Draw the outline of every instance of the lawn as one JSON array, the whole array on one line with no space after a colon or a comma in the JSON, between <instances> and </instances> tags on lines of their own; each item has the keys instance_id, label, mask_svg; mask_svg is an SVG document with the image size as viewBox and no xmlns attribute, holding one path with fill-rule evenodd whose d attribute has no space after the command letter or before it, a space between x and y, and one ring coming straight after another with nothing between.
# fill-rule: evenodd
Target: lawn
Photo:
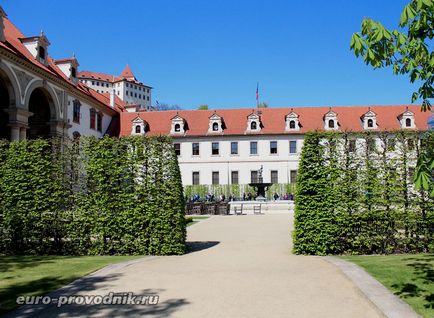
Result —
<instances>
[{"instance_id":1,"label":"lawn","mask_svg":"<svg viewBox=\"0 0 434 318\"><path fill-rule=\"evenodd\" d=\"M350 261L360 266L407 303L412 306L414 310L424 317L434 317L434 254L420 254L410 255L392 255L384 256L380 255L370 256L343 256L342 259Z\"/></svg>"},{"instance_id":2,"label":"lawn","mask_svg":"<svg viewBox=\"0 0 434 318\"><path fill-rule=\"evenodd\" d=\"M81 277L107 265L141 257L144 256L56 256L0 256L0 314L7 312L17 306L15 302L17 297L22 295L27 296L45 295Z\"/></svg>"},{"instance_id":3,"label":"lawn","mask_svg":"<svg viewBox=\"0 0 434 318\"><path fill-rule=\"evenodd\" d=\"M187 226L193 225L194 224L202 220L209 218L208 216L187 216L186 218L187 222Z\"/></svg>"}]
</instances>

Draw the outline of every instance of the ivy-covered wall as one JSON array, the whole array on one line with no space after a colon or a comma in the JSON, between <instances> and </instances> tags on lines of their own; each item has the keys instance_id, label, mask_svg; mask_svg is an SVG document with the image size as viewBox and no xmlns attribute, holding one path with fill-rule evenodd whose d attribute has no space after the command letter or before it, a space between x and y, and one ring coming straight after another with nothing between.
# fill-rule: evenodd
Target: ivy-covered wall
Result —
<instances>
[{"instance_id":1,"label":"ivy-covered wall","mask_svg":"<svg viewBox=\"0 0 434 318\"><path fill-rule=\"evenodd\" d=\"M101 139L82 137L78 143L62 143L57 140L38 140L0 143L0 253L15 254L145 254L180 254L184 252L186 234L183 191L177 159L170 139L166 137L129 137L118 139L106 137Z\"/></svg>"},{"instance_id":2,"label":"ivy-covered wall","mask_svg":"<svg viewBox=\"0 0 434 318\"><path fill-rule=\"evenodd\" d=\"M295 254L315 254L319 255L348 253L357 254L380 254L410 252L434 252L433 236L434 226L434 198L429 196L430 191L414 190L413 177L418 155L422 152L434 148L433 134L399 131L394 133L334 133L314 132L306 134L300 161L296 191L295 228L293 233Z\"/></svg>"}]
</instances>

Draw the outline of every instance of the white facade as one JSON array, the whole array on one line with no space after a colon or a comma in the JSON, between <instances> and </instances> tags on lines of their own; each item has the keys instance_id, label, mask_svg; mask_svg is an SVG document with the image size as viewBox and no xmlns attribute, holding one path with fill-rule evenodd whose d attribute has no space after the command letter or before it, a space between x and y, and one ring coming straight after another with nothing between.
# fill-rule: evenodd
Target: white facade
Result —
<instances>
[{"instance_id":1,"label":"white facade","mask_svg":"<svg viewBox=\"0 0 434 318\"><path fill-rule=\"evenodd\" d=\"M193 172L199 173L199 184L209 185L213 184L213 173L218 172L218 184L224 185L228 184L232 184L233 171L237 172L238 184L247 184L252 182L252 171L257 171L263 166L263 176L264 182L285 183L293 183L296 181L291 179L291 174L294 179L298 166L299 158L303 142L303 135L270 135L264 136L257 135L253 136L229 136L190 138L174 138L174 144L180 144L180 153L178 160L181 172L183 185L193 185ZM199 144L199 155L193 154L193 143ZM237 143L238 153L231 154L233 147L231 143ZM218 143L218 154L213 154L213 143ZM274 141L277 145L277 153L272 153L274 148ZM277 170L277 180L271 180L272 170L273 176L275 179ZM256 142L256 146L251 144Z\"/></svg>"},{"instance_id":2,"label":"white facade","mask_svg":"<svg viewBox=\"0 0 434 318\"><path fill-rule=\"evenodd\" d=\"M99 93L109 93L113 90L118 97L128 105L137 106L142 109L151 110L152 108L152 87L145 85L135 78L128 66L127 66L120 76L113 76L113 75L84 71L79 74L79 81L93 89ZM135 111L138 109L129 107L128 111Z\"/></svg>"}]
</instances>

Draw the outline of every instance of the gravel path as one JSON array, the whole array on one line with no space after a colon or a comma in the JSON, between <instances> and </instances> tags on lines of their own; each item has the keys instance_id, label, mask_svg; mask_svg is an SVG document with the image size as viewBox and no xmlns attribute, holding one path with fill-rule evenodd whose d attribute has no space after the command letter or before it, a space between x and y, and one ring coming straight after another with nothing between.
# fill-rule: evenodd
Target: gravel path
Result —
<instances>
[{"instance_id":1,"label":"gravel path","mask_svg":"<svg viewBox=\"0 0 434 318\"><path fill-rule=\"evenodd\" d=\"M319 257L297 256L291 254L291 233L293 216L289 214L269 214L267 215L215 216L195 224L188 229L189 246L192 251L184 256L151 257L129 263L124 266L110 267L84 278L61 291L74 294L104 295L110 292L133 292L139 294L159 294L159 304L151 306L135 305L69 305L58 308L48 306L43 308L43 312L35 312L36 307L31 311L42 317L119 317L123 316L170 317L227 317L231 318L250 317L334 317L383 317L379 312L341 272L338 268Z\"/></svg>"}]
</instances>

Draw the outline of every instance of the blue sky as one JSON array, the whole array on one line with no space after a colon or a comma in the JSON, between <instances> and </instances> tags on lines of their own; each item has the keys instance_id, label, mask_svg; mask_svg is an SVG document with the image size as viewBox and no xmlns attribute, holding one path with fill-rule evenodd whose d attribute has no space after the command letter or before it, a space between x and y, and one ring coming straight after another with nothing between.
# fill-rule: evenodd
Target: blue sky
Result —
<instances>
[{"instance_id":1,"label":"blue sky","mask_svg":"<svg viewBox=\"0 0 434 318\"><path fill-rule=\"evenodd\" d=\"M409 0L329 0L292 1L286 0L215 0L211 1L199 0L159 0L53 1L3 0L2 5L9 17L25 35L36 35L43 29L51 43L49 53L55 58L70 57L74 51L80 63L80 69L119 74L127 62L140 80L154 87L153 100L192 109L201 104L209 104L211 108L251 107L256 105L255 97L256 83L259 82L261 101L266 101L272 107L399 104L409 103L414 88L405 77L393 75L390 69L372 70L350 52L349 44L352 33L359 30L364 16L382 21L388 27L397 27L401 10Z\"/></svg>"}]
</instances>

